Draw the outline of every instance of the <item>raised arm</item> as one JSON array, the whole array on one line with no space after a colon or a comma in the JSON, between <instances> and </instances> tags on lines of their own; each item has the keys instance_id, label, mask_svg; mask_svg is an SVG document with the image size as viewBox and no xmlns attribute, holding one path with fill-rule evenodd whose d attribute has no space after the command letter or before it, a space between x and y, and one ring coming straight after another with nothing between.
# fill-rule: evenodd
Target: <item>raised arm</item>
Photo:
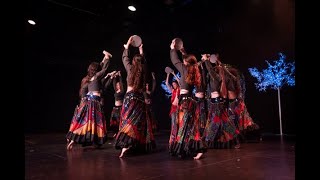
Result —
<instances>
[{"instance_id":1,"label":"raised arm","mask_svg":"<svg viewBox=\"0 0 320 180\"><path fill-rule=\"evenodd\" d=\"M124 93L124 88L123 81L120 71L118 71L119 78L120 88L121 88L120 93Z\"/></svg>"},{"instance_id":2,"label":"raised arm","mask_svg":"<svg viewBox=\"0 0 320 180\"><path fill-rule=\"evenodd\" d=\"M209 59L210 55L208 54L203 54L201 60L205 62L204 63L206 67L206 69L207 69L210 76L210 77L219 81L221 80L221 78L218 73L215 72L214 68L210 62Z\"/></svg>"},{"instance_id":3,"label":"raised arm","mask_svg":"<svg viewBox=\"0 0 320 180\"><path fill-rule=\"evenodd\" d=\"M102 79L105 75L106 71L108 68L110 64L110 59L112 56L111 54L106 51L103 51L103 52L105 55L103 59L100 64L102 64L102 69L100 71L95 74L95 77L98 79Z\"/></svg>"},{"instance_id":4,"label":"raised arm","mask_svg":"<svg viewBox=\"0 0 320 180\"><path fill-rule=\"evenodd\" d=\"M179 77L173 72L172 73L173 75L176 79L179 85L180 86L181 86Z\"/></svg>"},{"instance_id":5,"label":"raised arm","mask_svg":"<svg viewBox=\"0 0 320 180\"><path fill-rule=\"evenodd\" d=\"M122 57L122 61L127 73L127 75L130 71L132 65L130 64L129 59L130 61L129 56L129 47L132 41L133 41L132 37L133 38L131 35L130 37L127 42L127 43L123 45L124 47L124 49Z\"/></svg>"},{"instance_id":6,"label":"raised arm","mask_svg":"<svg viewBox=\"0 0 320 180\"><path fill-rule=\"evenodd\" d=\"M179 60L178 55L175 49L171 49L170 52L170 58L172 63L180 73L181 72L183 71L183 63Z\"/></svg>"},{"instance_id":7,"label":"raised arm","mask_svg":"<svg viewBox=\"0 0 320 180\"><path fill-rule=\"evenodd\" d=\"M101 81L104 88L105 89L107 89L110 85L112 81L113 77L116 72L117 71L114 71L109 73L101 80L103 81Z\"/></svg>"},{"instance_id":8,"label":"raised arm","mask_svg":"<svg viewBox=\"0 0 320 180\"><path fill-rule=\"evenodd\" d=\"M130 64L129 57L128 58L129 54L129 50L128 49L124 49L122 57L122 61L127 73L130 71L132 65Z\"/></svg>"},{"instance_id":9,"label":"raised arm","mask_svg":"<svg viewBox=\"0 0 320 180\"><path fill-rule=\"evenodd\" d=\"M123 93L124 92L124 88L122 80L122 77L120 71L116 71L118 72L114 75L117 76L118 76L119 80L117 81L116 77L114 78L113 79L113 86L115 93L117 91L116 87L116 83L119 82L120 86L120 93Z\"/></svg>"},{"instance_id":10,"label":"raised arm","mask_svg":"<svg viewBox=\"0 0 320 180\"><path fill-rule=\"evenodd\" d=\"M176 67L179 72L182 72L183 70L183 63L179 60L177 52L174 47L175 47L175 43L173 40L170 46L170 57L172 64Z\"/></svg>"},{"instance_id":11,"label":"raised arm","mask_svg":"<svg viewBox=\"0 0 320 180\"><path fill-rule=\"evenodd\" d=\"M143 45L142 43L139 47L139 51L140 55L144 56L142 55L144 55L143 50Z\"/></svg>"},{"instance_id":12,"label":"raised arm","mask_svg":"<svg viewBox=\"0 0 320 180\"><path fill-rule=\"evenodd\" d=\"M169 79L170 73L167 73L166 81L166 85L169 90L171 91L169 92L172 92L172 88L170 84L169 83Z\"/></svg>"},{"instance_id":13,"label":"raised arm","mask_svg":"<svg viewBox=\"0 0 320 180\"><path fill-rule=\"evenodd\" d=\"M221 79L218 73L217 74L215 70L214 69L214 68L208 60L206 60L205 63L206 67L211 78L216 79L219 81L221 80Z\"/></svg>"}]
</instances>

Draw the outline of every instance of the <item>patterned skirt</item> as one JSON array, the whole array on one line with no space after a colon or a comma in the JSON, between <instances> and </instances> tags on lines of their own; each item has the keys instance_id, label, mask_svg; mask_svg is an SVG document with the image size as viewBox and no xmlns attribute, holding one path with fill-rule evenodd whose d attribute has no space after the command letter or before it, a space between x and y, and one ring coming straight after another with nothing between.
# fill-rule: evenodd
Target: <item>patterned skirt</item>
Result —
<instances>
[{"instance_id":1,"label":"patterned skirt","mask_svg":"<svg viewBox=\"0 0 320 180\"><path fill-rule=\"evenodd\" d=\"M112 132L117 133L119 130L119 126L121 118L121 107L123 106L114 106L112 111L111 113L110 120L110 124L109 128Z\"/></svg>"},{"instance_id":2,"label":"patterned skirt","mask_svg":"<svg viewBox=\"0 0 320 180\"><path fill-rule=\"evenodd\" d=\"M231 116L233 118L238 130L241 132L245 130L255 130L259 129L259 126L254 122L253 121L251 117L243 100L241 99L234 99L229 102L229 113Z\"/></svg>"},{"instance_id":3,"label":"patterned skirt","mask_svg":"<svg viewBox=\"0 0 320 180\"><path fill-rule=\"evenodd\" d=\"M232 119L229 118L224 100L225 99L219 98L212 98L210 102L209 109L209 115L204 135L204 138L207 145L210 149L214 148L216 149L231 148L238 144L237 137L237 130L235 125Z\"/></svg>"},{"instance_id":4,"label":"patterned skirt","mask_svg":"<svg viewBox=\"0 0 320 180\"><path fill-rule=\"evenodd\" d=\"M107 134L105 117L100 102L100 97L93 95L86 95L81 101L79 105L76 107L71 123L69 130L66 136L67 139L71 141L72 139L76 143L81 144L85 146L94 144L99 146L104 144L106 140L106 134Z\"/></svg>"},{"instance_id":5,"label":"patterned skirt","mask_svg":"<svg viewBox=\"0 0 320 180\"><path fill-rule=\"evenodd\" d=\"M255 123L251 117L243 100L241 99L234 99L229 102L229 113L232 118L233 118L237 128L239 131L243 140L245 139L246 134L256 134L258 139L260 136L260 129L259 125Z\"/></svg>"},{"instance_id":6,"label":"patterned skirt","mask_svg":"<svg viewBox=\"0 0 320 180\"><path fill-rule=\"evenodd\" d=\"M177 155L182 157L187 156L193 156L198 153L202 153L206 152L206 148L201 138L200 131L200 122L196 115L195 116L196 110L196 101L190 97L185 96L181 96L181 100L179 104L177 115L177 134L174 139L171 139L172 142L169 142L169 153L173 156Z\"/></svg>"},{"instance_id":7,"label":"patterned skirt","mask_svg":"<svg viewBox=\"0 0 320 180\"><path fill-rule=\"evenodd\" d=\"M195 98L196 100L196 115L197 117L195 118L199 119L200 127L200 136L203 137L204 131L206 125L207 119L207 102L205 98Z\"/></svg>"},{"instance_id":8,"label":"patterned skirt","mask_svg":"<svg viewBox=\"0 0 320 180\"><path fill-rule=\"evenodd\" d=\"M121 114L121 122L119 127L119 131L116 137L115 142L115 148L118 149L127 148L129 147L140 152L149 152L153 150L156 146L152 129L152 124L146 116L146 106L144 102L144 98L142 93L141 93L131 91L126 93L122 107Z\"/></svg>"}]
</instances>

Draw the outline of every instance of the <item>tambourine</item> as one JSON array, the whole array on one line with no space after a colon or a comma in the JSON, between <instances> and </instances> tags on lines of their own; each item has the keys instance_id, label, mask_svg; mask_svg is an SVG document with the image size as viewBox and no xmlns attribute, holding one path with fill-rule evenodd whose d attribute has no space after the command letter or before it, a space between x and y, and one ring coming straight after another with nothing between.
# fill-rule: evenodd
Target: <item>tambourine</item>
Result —
<instances>
[{"instance_id":1,"label":"tambourine","mask_svg":"<svg viewBox=\"0 0 320 180\"><path fill-rule=\"evenodd\" d=\"M216 54L211 54L213 55L210 55L209 59L211 63L216 63L218 59L218 58Z\"/></svg>"},{"instance_id":2,"label":"tambourine","mask_svg":"<svg viewBox=\"0 0 320 180\"><path fill-rule=\"evenodd\" d=\"M142 41L141 37L137 35L133 35L131 45L135 47L139 47L142 43Z\"/></svg>"},{"instance_id":3,"label":"tambourine","mask_svg":"<svg viewBox=\"0 0 320 180\"><path fill-rule=\"evenodd\" d=\"M175 43L175 47L173 47L177 50L181 50L183 47L183 43L182 39L178 38L174 38L173 40Z\"/></svg>"},{"instance_id":4,"label":"tambourine","mask_svg":"<svg viewBox=\"0 0 320 180\"><path fill-rule=\"evenodd\" d=\"M166 67L165 70L166 73L168 74L173 72L173 69L169 67Z\"/></svg>"}]
</instances>

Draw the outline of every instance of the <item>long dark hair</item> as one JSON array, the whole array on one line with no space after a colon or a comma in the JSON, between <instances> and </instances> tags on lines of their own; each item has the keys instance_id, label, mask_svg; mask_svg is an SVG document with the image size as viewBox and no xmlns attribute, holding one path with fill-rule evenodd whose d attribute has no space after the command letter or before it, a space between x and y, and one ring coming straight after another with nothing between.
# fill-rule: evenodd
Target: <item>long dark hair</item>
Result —
<instances>
[{"instance_id":1,"label":"long dark hair","mask_svg":"<svg viewBox=\"0 0 320 180\"><path fill-rule=\"evenodd\" d=\"M144 88L145 81L146 77L145 73L146 69L144 61L144 57L142 55L138 54L133 57L132 64L131 72L128 79L128 85L133 87L133 90L140 90Z\"/></svg>"}]
</instances>

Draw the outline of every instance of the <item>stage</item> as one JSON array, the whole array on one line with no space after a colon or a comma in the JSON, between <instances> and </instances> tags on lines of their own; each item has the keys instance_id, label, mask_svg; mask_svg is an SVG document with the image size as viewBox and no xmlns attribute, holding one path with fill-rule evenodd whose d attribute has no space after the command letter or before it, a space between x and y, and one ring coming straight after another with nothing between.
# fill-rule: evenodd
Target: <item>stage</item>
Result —
<instances>
[{"instance_id":1,"label":"stage","mask_svg":"<svg viewBox=\"0 0 320 180\"><path fill-rule=\"evenodd\" d=\"M151 179L156 180L203 180L207 179L214 180L262 180L266 179L279 180L295 180L295 137L286 135L282 136L269 134L263 134L262 141L242 143L240 149L209 149L200 160L194 160L190 158L181 159L177 157L171 157L166 149L168 142L169 131L161 131L156 136L157 150L153 153L142 155L128 153L122 158L118 157L120 152L113 147L113 140L111 139L100 149L96 149L92 147L82 147L76 144L71 151L66 151L66 142L65 133L25 134L25 179L28 180L125 180L147 180Z\"/></svg>"}]
</instances>

